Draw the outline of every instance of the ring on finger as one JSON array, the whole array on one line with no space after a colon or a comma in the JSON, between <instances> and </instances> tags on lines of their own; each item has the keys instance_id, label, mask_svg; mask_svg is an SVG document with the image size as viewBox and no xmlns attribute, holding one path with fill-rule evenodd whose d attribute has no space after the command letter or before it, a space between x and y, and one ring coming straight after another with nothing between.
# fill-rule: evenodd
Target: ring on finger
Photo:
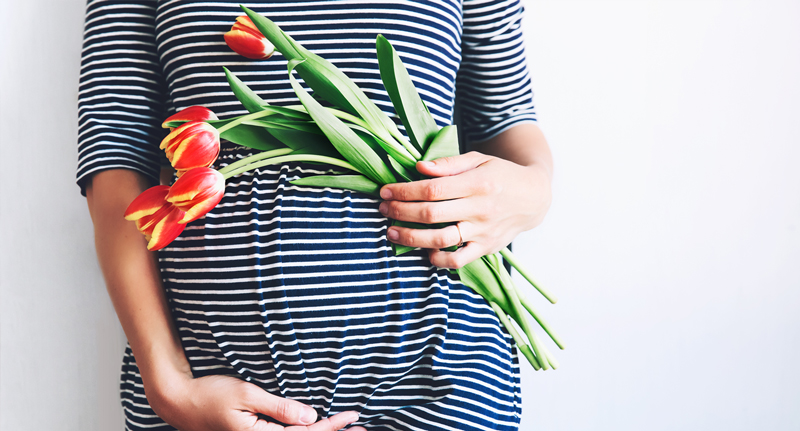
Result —
<instances>
[{"instance_id":1,"label":"ring on finger","mask_svg":"<svg viewBox=\"0 0 800 431\"><path fill-rule=\"evenodd\" d=\"M459 236L459 240L458 244L454 245L457 247L461 247L464 243L463 237L462 234L460 227L460 222L458 223L456 223L455 226L457 228Z\"/></svg>"}]
</instances>

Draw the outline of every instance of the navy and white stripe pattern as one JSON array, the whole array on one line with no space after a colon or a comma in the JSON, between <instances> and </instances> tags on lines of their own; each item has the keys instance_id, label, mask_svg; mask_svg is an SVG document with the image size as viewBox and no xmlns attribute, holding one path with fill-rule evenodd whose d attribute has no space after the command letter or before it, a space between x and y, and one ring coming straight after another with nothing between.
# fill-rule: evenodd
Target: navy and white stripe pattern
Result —
<instances>
[{"instance_id":1,"label":"navy and white stripe pattern","mask_svg":"<svg viewBox=\"0 0 800 431\"><path fill-rule=\"evenodd\" d=\"M517 430L521 411L518 360L510 338L484 300L443 270L430 266L423 251L395 257L385 236L388 221L377 211L378 201L356 192L292 186L289 180L334 171L323 165L294 163L267 167L229 179L223 201L205 217L190 224L181 236L159 254L162 272L173 315L195 376L227 374L243 378L274 394L300 400L325 416L350 409L360 411L359 424L371 430ZM286 75L286 61L279 55L264 61L249 61L229 51L222 38L240 12L237 1L171 1L149 2L89 1L81 81L79 185L101 169L123 168L137 170L155 181L161 157L156 150L162 133L158 127L164 115L195 104L209 107L222 118L245 113L228 88L221 66L227 66L271 104L297 104ZM509 127L534 118L519 26L520 6L516 0L370 2L349 0L319 1L246 2L249 7L273 19L292 36L342 69L388 114L395 115L380 80L374 49L375 37L383 33L399 52L439 126L451 123L455 93L463 100L469 138L481 141ZM171 429L150 410L133 357L128 350L123 368L121 391L127 429ZM224 142L219 168L247 155L248 150Z\"/></svg>"}]
</instances>

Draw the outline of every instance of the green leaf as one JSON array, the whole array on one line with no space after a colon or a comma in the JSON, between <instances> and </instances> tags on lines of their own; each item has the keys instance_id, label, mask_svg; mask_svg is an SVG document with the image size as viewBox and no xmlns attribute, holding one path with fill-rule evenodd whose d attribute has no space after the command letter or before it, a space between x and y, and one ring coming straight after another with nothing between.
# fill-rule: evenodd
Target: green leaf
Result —
<instances>
[{"instance_id":1,"label":"green leaf","mask_svg":"<svg viewBox=\"0 0 800 431\"><path fill-rule=\"evenodd\" d=\"M363 175L319 175L290 181L291 184L304 186L323 187L328 187L352 190L379 197L380 186Z\"/></svg>"},{"instance_id":2,"label":"green leaf","mask_svg":"<svg viewBox=\"0 0 800 431\"><path fill-rule=\"evenodd\" d=\"M239 100L248 112L253 113L263 110L262 106L269 105L245 84L225 67L223 67L228 83L237 99Z\"/></svg>"},{"instance_id":3,"label":"green leaf","mask_svg":"<svg viewBox=\"0 0 800 431\"><path fill-rule=\"evenodd\" d=\"M294 153L301 154L315 154L336 157L341 157L326 136L318 134L305 132L297 130L272 128L266 130L273 136L288 147L294 150Z\"/></svg>"},{"instance_id":4,"label":"green leaf","mask_svg":"<svg viewBox=\"0 0 800 431\"><path fill-rule=\"evenodd\" d=\"M411 182L415 181L415 178L419 176L415 172L410 171L397 161L390 155L387 156L389 162L395 173L396 173L406 182Z\"/></svg>"},{"instance_id":5,"label":"green leaf","mask_svg":"<svg viewBox=\"0 0 800 431\"><path fill-rule=\"evenodd\" d=\"M262 127L270 129L295 130L318 135L323 135L322 131L319 128L313 121L300 121L288 119L281 119L268 117L267 119L258 119L244 122L243 124Z\"/></svg>"},{"instance_id":6,"label":"green leaf","mask_svg":"<svg viewBox=\"0 0 800 431\"><path fill-rule=\"evenodd\" d=\"M488 262L482 258L474 261L456 270L462 282L474 290L482 296L488 301L497 303L507 313L513 311L499 281L490 267Z\"/></svg>"},{"instance_id":7,"label":"green leaf","mask_svg":"<svg viewBox=\"0 0 800 431\"><path fill-rule=\"evenodd\" d=\"M359 116L369 125L370 130L382 141L388 145L395 146L397 151L408 153L403 157L396 157L405 164L402 158L417 160L422 156L412 145L403 140L399 143L394 139L402 136L396 126L366 95L356 84L330 62L311 52L295 41L270 20L255 12L245 7L241 6L264 36L290 61L296 60L296 70L306 83L318 96L343 109Z\"/></svg>"},{"instance_id":8,"label":"green leaf","mask_svg":"<svg viewBox=\"0 0 800 431\"><path fill-rule=\"evenodd\" d=\"M451 125L442 128L434 138L427 150L422 160L428 161L444 157L451 157L459 154L458 135L456 125Z\"/></svg>"},{"instance_id":9,"label":"green leaf","mask_svg":"<svg viewBox=\"0 0 800 431\"><path fill-rule=\"evenodd\" d=\"M396 182L395 178L376 153L350 128L319 104L299 83L292 72L298 61L292 60L288 65L290 82L296 94L311 116L336 149L345 159L375 182L382 185Z\"/></svg>"},{"instance_id":10,"label":"green leaf","mask_svg":"<svg viewBox=\"0 0 800 431\"><path fill-rule=\"evenodd\" d=\"M403 64L398 54L389 41L383 35L378 35L376 42L377 54L381 78L397 113L404 125L412 143L423 154L439 129L420 96L407 70Z\"/></svg>"},{"instance_id":11,"label":"green leaf","mask_svg":"<svg viewBox=\"0 0 800 431\"><path fill-rule=\"evenodd\" d=\"M255 149L265 151L284 147L285 146L262 127L241 124L220 134L220 137L236 144Z\"/></svg>"}]
</instances>

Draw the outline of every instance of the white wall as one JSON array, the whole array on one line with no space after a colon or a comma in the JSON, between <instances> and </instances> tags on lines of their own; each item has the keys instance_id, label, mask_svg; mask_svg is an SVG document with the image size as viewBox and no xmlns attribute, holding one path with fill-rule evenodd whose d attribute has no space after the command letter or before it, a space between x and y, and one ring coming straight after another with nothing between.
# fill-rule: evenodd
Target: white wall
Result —
<instances>
[{"instance_id":1,"label":"white wall","mask_svg":"<svg viewBox=\"0 0 800 431\"><path fill-rule=\"evenodd\" d=\"M800 422L800 119L800 1L608 1L528 0L528 43L540 120L554 152L556 164L555 200L543 226L522 236L517 245L542 281L561 295L556 306L542 306L569 346L558 355L563 367L555 373L526 373L524 430L799 430Z\"/></svg>"},{"instance_id":2,"label":"white wall","mask_svg":"<svg viewBox=\"0 0 800 431\"><path fill-rule=\"evenodd\" d=\"M529 49L540 121L552 145L557 165L554 203L545 224L517 240L516 251L561 299L557 306L539 305L568 343L568 350L556 353L563 367L555 372L525 372L523 430L795 430L800 428L800 346L800 170L794 167L800 160L800 1L607 1L527 0ZM2 76L0 210L0 430L122 430L116 381L123 340L95 262L88 211L74 184L76 105L83 0L0 1Z\"/></svg>"}]
</instances>

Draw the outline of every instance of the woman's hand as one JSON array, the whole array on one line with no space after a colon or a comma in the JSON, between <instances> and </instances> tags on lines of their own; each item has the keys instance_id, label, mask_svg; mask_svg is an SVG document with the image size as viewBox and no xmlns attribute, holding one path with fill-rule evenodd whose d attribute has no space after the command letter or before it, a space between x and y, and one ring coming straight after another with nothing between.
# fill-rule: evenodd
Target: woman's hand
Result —
<instances>
[{"instance_id":1,"label":"woman's hand","mask_svg":"<svg viewBox=\"0 0 800 431\"><path fill-rule=\"evenodd\" d=\"M388 184L381 189L381 196L385 201L380 204L380 213L392 219L426 224L443 223L458 223L439 229L420 230L393 226L388 229L387 238L393 242L409 246L430 249L430 260L433 265L446 268L459 268L485 255L499 251L510 243L520 232L531 229L541 223L551 203L550 171L548 166L538 163L523 166L507 160L476 152L471 152L460 156L442 158L429 162L418 162L417 170L424 175L436 178L409 183ZM453 252L446 252L439 249L459 244L461 241L467 245Z\"/></svg>"},{"instance_id":2,"label":"woman's hand","mask_svg":"<svg viewBox=\"0 0 800 431\"><path fill-rule=\"evenodd\" d=\"M148 400L156 413L169 424L183 431L333 431L341 429L358 419L357 413L352 411L342 413L317 421L317 411L299 402L272 395L255 385L233 377L216 375L197 378L183 378L171 383L161 390L148 393ZM285 427L259 418L259 414L266 415L290 426ZM350 429L364 431L360 426Z\"/></svg>"}]
</instances>

